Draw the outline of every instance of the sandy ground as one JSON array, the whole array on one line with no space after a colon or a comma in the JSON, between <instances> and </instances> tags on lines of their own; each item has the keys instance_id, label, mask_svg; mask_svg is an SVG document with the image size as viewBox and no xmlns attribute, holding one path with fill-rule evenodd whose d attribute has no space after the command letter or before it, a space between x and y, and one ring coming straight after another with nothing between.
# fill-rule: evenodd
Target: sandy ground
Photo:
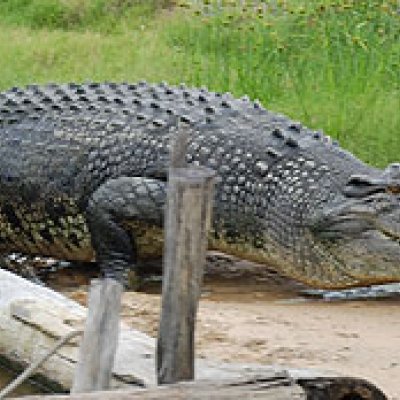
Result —
<instances>
[{"instance_id":1,"label":"sandy ground","mask_svg":"<svg viewBox=\"0 0 400 400\"><path fill-rule=\"evenodd\" d=\"M307 303L285 304L269 299L263 299L255 296L249 301L229 299L216 300L203 298L200 304L197 327L197 356L205 358L241 362L257 362L265 364L278 364L299 367L311 367L337 371L345 374L366 378L380 387L392 399L400 399L400 309L397 301L361 302L351 302L336 304ZM157 329L160 300L158 295L129 293L124 296L123 318L128 324L153 336L157 335Z\"/></svg>"},{"instance_id":2,"label":"sandy ground","mask_svg":"<svg viewBox=\"0 0 400 400\"><path fill-rule=\"evenodd\" d=\"M201 299L197 329L197 356L205 358L241 362L257 362L265 364L279 364L297 367L312 367L332 370L369 379L393 399L400 399L400 359L398 350L400 349L400 309L397 303L389 301L375 303L355 302L344 304L318 304L314 303L282 304L275 301L254 298L251 302L224 300ZM157 335L159 296L153 295L128 293L124 299L124 319L128 324L153 336Z\"/></svg>"},{"instance_id":3,"label":"sandy ground","mask_svg":"<svg viewBox=\"0 0 400 400\"><path fill-rule=\"evenodd\" d=\"M309 367L340 372L346 374L365 378L376 384L392 399L400 400L400 304L398 299L329 302L318 300L306 299L298 294L300 287L269 272L260 272L257 268L243 274L240 267L230 265L228 274L221 274L221 269L227 269L223 262L218 268L207 275L199 308L196 335L196 349L198 357L227 361L277 364L295 367ZM128 292L123 295L123 320L131 326L155 337L157 333L160 304L160 284L145 288L146 292ZM68 294L85 304L86 294L85 290L76 290Z\"/></svg>"}]
</instances>

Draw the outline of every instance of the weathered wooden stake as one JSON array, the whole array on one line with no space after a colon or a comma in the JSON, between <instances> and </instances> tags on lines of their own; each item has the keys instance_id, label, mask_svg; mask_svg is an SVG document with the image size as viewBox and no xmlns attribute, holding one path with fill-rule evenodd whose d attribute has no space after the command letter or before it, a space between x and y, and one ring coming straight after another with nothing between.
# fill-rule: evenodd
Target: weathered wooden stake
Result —
<instances>
[{"instance_id":1,"label":"weathered wooden stake","mask_svg":"<svg viewBox=\"0 0 400 400\"><path fill-rule=\"evenodd\" d=\"M194 329L198 302L200 295L207 245L207 233L210 226L215 172L208 169L175 168L184 164L182 146L177 145L172 151L171 159L172 165L170 169L169 176L165 230L164 267L163 272L162 306L157 347L157 379L159 384L173 383L178 381L194 379ZM187 142L187 136L183 135L183 141Z\"/></svg>"},{"instance_id":2,"label":"weathered wooden stake","mask_svg":"<svg viewBox=\"0 0 400 400\"><path fill-rule=\"evenodd\" d=\"M92 280L89 293L88 306L88 313L85 327L84 334L80 348L79 361L76 369L71 393L87 392L108 389L110 384L111 377L118 340L121 299L123 289L122 284L113 279L106 278Z\"/></svg>"}]
</instances>

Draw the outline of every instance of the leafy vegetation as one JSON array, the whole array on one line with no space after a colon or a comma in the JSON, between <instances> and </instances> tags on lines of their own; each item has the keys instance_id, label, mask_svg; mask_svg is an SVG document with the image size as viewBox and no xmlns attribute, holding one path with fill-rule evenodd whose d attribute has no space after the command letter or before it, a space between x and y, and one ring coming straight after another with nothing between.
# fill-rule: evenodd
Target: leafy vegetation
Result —
<instances>
[{"instance_id":1,"label":"leafy vegetation","mask_svg":"<svg viewBox=\"0 0 400 400\"><path fill-rule=\"evenodd\" d=\"M399 5L398 1L356 0L325 1L317 0L293 0L289 1L267 1L239 6L237 1L225 1L223 8L218 7L216 2L203 3L195 8L190 6L192 14L186 24L178 22L177 26L171 26L169 36L183 57L191 57L190 67L185 70L186 80L198 85L204 84L215 90L229 90L238 95L249 94L259 99L269 108L280 111L302 121L308 126L322 129L339 139L341 143L367 161L382 165L399 158L400 142L400 26Z\"/></svg>"},{"instance_id":2,"label":"leafy vegetation","mask_svg":"<svg viewBox=\"0 0 400 400\"><path fill-rule=\"evenodd\" d=\"M4 88L33 82L102 80L133 81L140 79L178 83L183 81L191 85L206 86L215 91L230 91L239 96L246 94L261 101L267 108L287 114L313 128L321 128L366 161L382 166L391 161L399 161L400 144L400 6L397 0L271 0L259 1L215 0L192 1L152 0L0 0L0 87Z\"/></svg>"}]
</instances>

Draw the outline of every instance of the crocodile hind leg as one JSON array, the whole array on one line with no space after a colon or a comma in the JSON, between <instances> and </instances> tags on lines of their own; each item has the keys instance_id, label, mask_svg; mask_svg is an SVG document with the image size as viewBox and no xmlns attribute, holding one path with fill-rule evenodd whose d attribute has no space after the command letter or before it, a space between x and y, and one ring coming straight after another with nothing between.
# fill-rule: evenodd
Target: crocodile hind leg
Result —
<instances>
[{"instance_id":1,"label":"crocodile hind leg","mask_svg":"<svg viewBox=\"0 0 400 400\"><path fill-rule=\"evenodd\" d=\"M126 284L128 272L136 266L138 251L138 240L136 236L134 227L162 227L163 209L165 202L165 183L159 180L139 177L121 177L116 179L110 179L98 188L92 195L89 200L86 212L93 247L96 254L96 259L104 276L115 279Z\"/></svg>"},{"instance_id":2,"label":"crocodile hind leg","mask_svg":"<svg viewBox=\"0 0 400 400\"><path fill-rule=\"evenodd\" d=\"M110 382L118 340L119 322L119 314L121 303L122 286L127 286L127 274L136 262L137 254L137 241L135 236L129 233L130 224L135 220L146 224L150 222L162 224L162 206L165 192L163 183L150 179L135 177L121 177L106 181L95 191L89 199L86 211L86 218L96 259L106 279L99 281L92 281L89 293L88 304L88 315L81 345L79 359L71 392L77 393L95 389L107 389Z\"/></svg>"}]
</instances>

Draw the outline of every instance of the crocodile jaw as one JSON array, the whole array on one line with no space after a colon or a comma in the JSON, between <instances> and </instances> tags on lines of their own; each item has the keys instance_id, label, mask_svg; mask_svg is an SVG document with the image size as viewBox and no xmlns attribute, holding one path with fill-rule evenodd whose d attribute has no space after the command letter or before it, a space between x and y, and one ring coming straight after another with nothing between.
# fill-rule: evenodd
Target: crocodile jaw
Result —
<instances>
[{"instance_id":1,"label":"crocodile jaw","mask_svg":"<svg viewBox=\"0 0 400 400\"><path fill-rule=\"evenodd\" d=\"M346 286L356 286L400 282L400 197L393 193L380 193L360 199L351 199L336 207L331 207L322 214L312 226L313 236L325 253L334 260L346 276L353 279L355 283Z\"/></svg>"}]
</instances>

